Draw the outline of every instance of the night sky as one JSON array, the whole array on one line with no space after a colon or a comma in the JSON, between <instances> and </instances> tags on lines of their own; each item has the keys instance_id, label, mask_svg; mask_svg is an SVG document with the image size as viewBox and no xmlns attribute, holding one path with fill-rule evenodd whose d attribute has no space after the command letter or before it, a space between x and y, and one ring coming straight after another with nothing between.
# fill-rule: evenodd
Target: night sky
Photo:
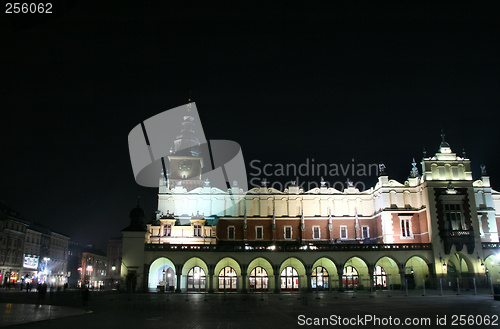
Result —
<instances>
[{"instance_id":1,"label":"night sky","mask_svg":"<svg viewBox=\"0 0 500 329\"><path fill-rule=\"evenodd\" d=\"M156 189L140 187L135 183L130 163L127 141L129 131L142 121L163 111L186 103L190 93L197 106L207 139L227 139L240 143L246 163L256 159L264 163L302 164L308 158L320 163L384 163L391 178L404 182L408 176L413 156L419 163L424 146L429 157L438 150L442 128L452 148L461 157L463 147L472 161L474 179L480 178L479 164L486 164L494 188L500 189L499 91L500 87L500 12L494 3L453 2L431 6L400 4L396 6L366 5L349 2L322 7L317 5L299 7L293 3L239 6L203 4L189 6L182 1L124 1L113 3L86 1L55 1L52 15L5 14L3 8L0 23L0 199L32 221L38 222L83 243L93 243L104 250L107 239L120 236L120 230L128 225L128 215L141 194L141 204L148 216L156 210ZM373 176L361 179L373 187L377 178ZM324 178L345 181L345 177ZM256 172L247 166L247 174Z\"/></svg>"}]
</instances>

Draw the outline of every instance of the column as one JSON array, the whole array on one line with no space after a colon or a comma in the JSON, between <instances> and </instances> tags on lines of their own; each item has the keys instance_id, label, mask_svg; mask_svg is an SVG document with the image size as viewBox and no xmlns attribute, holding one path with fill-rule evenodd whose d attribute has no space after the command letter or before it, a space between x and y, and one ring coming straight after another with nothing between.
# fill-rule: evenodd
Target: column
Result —
<instances>
[{"instance_id":1,"label":"column","mask_svg":"<svg viewBox=\"0 0 500 329\"><path fill-rule=\"evenodd\" d=\"M406 275L405 264L401 264L400 269L399 267L399 272L401 280L401 285L402 287L406 287Z\"/></svg>"},{"instance_id":2,"label":"column","mask_svg":"<svg viewBox=\"0 0 500 329\"><path fill-rule=\"evenodd\" d=\"M247 293L246 287L247 275L247 271L248 265L244 264L241 265L241 269L242 287L242 293Z\"/></svg>"},{"instance_id":3,"label":"column","mask_svg":"<svg viewBox=\"0 0 500 329\"><path fill-rule=\"evenodd\" d=\"M307 292L311 292L312 290L312 285L311 281L312 273L312 265L306 264L308 265L305 265L306 274L307 282Z\"/></svg>"},{"instance_id":4,"label":"column","mask_svg":"<svg viewBox=\"0 0 500 329\"><path fill-rule=\"evenodd\" d=\"M278 265L273 265L274 274L275 284L275 288L274 292L276 293L280 293L281 291L280 274L279 269L280 271L280 266Z\"/></svg>"},{"instance_id":5,"label":"column","mask_svg":"<svg viewBox=\"0 0 500 329\"><path fill-rule=\"evenodd\" d=\"M374 291L374 273L375 265L373 264L367 264L368 274L369 272L370 288L370 292Z\"/></svg>"},{"instance_id":6,"label":"column","mask_svg":"<svg viewBox=\"0 0 500 329\"><path fill-rule=\"evenodd\" d=\"M343 285L343 280L342 280L344 268L344 263L338 263L337 266L337 271L339 282L339 291L343 291L344 290Z\"/></svg>"},{"instance_id":7,"label":"column","mask_svg":"<svg viewBox=\"0 0 500 329\"><path fill-rule=\"evenodd\" d=\"M175 265L176 271L177 282L176 283L176 288L175 292L180 293L181 291L181 285L182 269L182 265Z\"/></svg>"},{"instance_id":8,"label":"column","mask_svg":"<svg viewBox=\"0 0 500 329\"><path fill-rule=\"evenodd\" d=\"M210 293L214 293L213 282L214 277L214 273L215 265L211 264L210 264L206 266L208 266L208 282L209 280L208 288L208 292Z\"/></svg>"}]
</instances>

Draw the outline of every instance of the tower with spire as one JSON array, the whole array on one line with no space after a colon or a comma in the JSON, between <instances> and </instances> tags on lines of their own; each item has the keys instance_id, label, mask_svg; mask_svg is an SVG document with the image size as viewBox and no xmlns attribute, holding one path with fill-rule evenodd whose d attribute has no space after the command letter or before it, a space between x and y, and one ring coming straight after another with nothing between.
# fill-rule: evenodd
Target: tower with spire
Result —
<instances>
[{"instance_id":1,"label":"tower with spire","mask_svg":"<svg viewBox=\"0 0 500 329\"><path fill-rule=\"evenodd\" d=\"M186 113L183 117L181 132L174 141L172 152L168 156L169 163L168 167L169 179L168 185L172 186L181 185L189 191L197 187L203 187L203 182L201 179L202 171L204 166L200 143L195 131L195 120L191 113L192 102L189 98L189 102L186 106Z\"/></svg>"}]
</instances>

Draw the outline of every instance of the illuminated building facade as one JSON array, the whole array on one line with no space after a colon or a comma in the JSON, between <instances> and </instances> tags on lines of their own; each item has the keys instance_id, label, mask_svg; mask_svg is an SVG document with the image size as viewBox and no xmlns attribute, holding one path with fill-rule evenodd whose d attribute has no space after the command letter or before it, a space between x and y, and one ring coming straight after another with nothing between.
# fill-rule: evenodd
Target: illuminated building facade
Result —
<instances>
[{"instance_id":1,"label":"illuminated building facade","mask_svg":"<svg viewBox=\"0 0 500 329\"><path fill-rule=\"evenodd\" d=\"M198 156L173 154L169 169L176 177L160 178L157 215L154 221L144 223L144 212L137 206L130 214L131 224L123 230L123 256L121 270L123 287L132 290L148 290L265 292L327 290L375 289L447 285L488 285L500 283L499 246L498 228L500 224L500 193L492 189L484 166L481 179L473 181L470 159L453 153L443 134L437 154L421 160L421 176L414 160L408 179L402 183L389 178L382 165L376 186L362 192L350 184L342 191L327 187L324 181L320 187L305 191L293 185L281 192L265 185L244 192L235 181L226 191L211 186L208 180L194 179L202 167ZM189 184L182 183L185 177Z\"/></svg>"},{"instance_id":2,"label":"illuminated building facade","mask_svg":"<svg viewBox=\"0 0 500 329\"><path fill-rule=\"evenodd\" d=\"M26 283L35 284L39 282L46 282L51 285L60 286L67 282L67 278L69 275L67 271L67 256L69 240L70 238L62 234L54 232L49 229L37 224L35 224L25 219L17 212L2 204L0 210L0 276L2 285L18 284L25 285Z\"/></svg>"}]
</instances>

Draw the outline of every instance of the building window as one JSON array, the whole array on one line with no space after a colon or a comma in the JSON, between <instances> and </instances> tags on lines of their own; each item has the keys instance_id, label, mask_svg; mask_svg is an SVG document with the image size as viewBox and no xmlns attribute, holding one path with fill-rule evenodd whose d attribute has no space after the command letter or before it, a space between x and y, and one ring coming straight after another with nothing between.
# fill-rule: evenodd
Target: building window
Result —
<instances>
[{"instance_id":1,"label":"building window","mask_svg":"<svg viewBox=\"0 0 500 329\"><path fill-rule=\"evenodd\" d=\"M166 226L165 224L164 231L165 236L171 236L172 226L171 224L167 224Z\"/></svg>"},{"instance_id":2,"label":"building window","mask_svg":"<svg viewBox=\"0 0 500 329\"><path fill-rule=\"evenodd\" d=\"M235 239L235 227L233 226L229 226L228 229L228 239Z\"/></svg>"},{"instance_id":3,"label":"building window","mask_svg":"<svg viewBox=\"0 0 500 329\"><path fill-rule=\"evenodd\" d=\"M369 226L362 226L362 239L370 238L369 237Z\"/></svg>"},{"instance_id":4,"label":"building window","mask_svg":"<svg viewBox=\"0 0 500 329\"><path fill-rule=\"evenodd\" d=\"M261 226L257 226L256 229L256 239L260 240L263 239L263 227Z\"/></svg>"},{"instance_id":5,"label":"building window","mask_svg":"<svg viewBox=\"0 0 500 329\"><path fill-rule=\"evenodd\" d=\"M281 275L281 289L288 290L298 290L299 288L299 280L298 273L296 269L290 266L287 267L282 270Z\"/></svg>"},{"instance_id":6,"label":"building window","mask_svg":"<svg viewBox=\"0 0 500 329\"><path fill-rule=\"evenodd\" d=\"M219 290L236 290L237 288L237 276L235 271L232 267L226 266L219 273Z\"/></svg>"},{"instance_id":7,"label":"building window","mask_svg":"<svg viewBox=\"0 0 500 329\"><path fill-rule=\"evenodd\" d=\"M313 226L313 239L320 239L320 227L318 226Z\"/></svg>"},{"instance_id":8,"label":"building window","mask_svg":"<svg viewBox=\"0 0 500 329\"><path fill-rule=\"evenodd\" d=\"M267 271L263 268L259 266L257 266L251 271L249 279L250 285L250 290L267 290L268 288L268 276Z\"/></svg>"},{"instance_id":9,"label":"building window","mask_svg":"<svg viewBox=\"0 0 500 329\"><path fill-rule=\"evenodd\" d=\"M195 266L188 272L188 276L187 289L190 290L204 290L206 286L206 277L205 272L201 267L197 266Z\"/></svg>"},{"instance_id":10,"label":"building window","mask_svg":"<svg viewBox=\"0 0 500 329\"><path fill-rule=\"evenodd\" d=\"M445 230L467 230L465 223L461 204L444 204L445 224Z\"/></svg>"},{"instance_id":11,"label":"building window","mask_svg":"<svg viewBox=\"0 0 500 329\"><path fill-rule=\"evenodd\" d=\"M311 276L311 280L312 288L315 289L321 290L325 289L328 289L329 284L328 286L329 276L328 271L323 267L321 266L317 266L313 271Z\"/></svg>"},{"instance_id":12,"label":"building window","mask_svg":"<svg viewBox=\"0 0 500 329\"><path fill-rule=\"evenodd\" d=\"M412 237L411 226L411 219L401 219L401 237L411 238Z\"/></svg>"},{"instance_id":13,"label":"building window","mask_svg":"<svg viewBox=\"0 0 500 329\"><path fill-rule=\"evenodd\" d=\"M290 226L286 226L285 225L284 230L285 239L292 239L292 227Z\"/></svg>"},{"instance_id":14,"label":"building window","mask_svg":"<svg viewBox=\"0 0 500 329\"><path fill-rule=\"evenodd\" d=\"M346 266L343 271L342 282L343 286L345 290L350 290L357 289L358 287L358 282L359 278L358 271L352 266Z\"/></svg>"},{"instance_id":15,"label":"building window","mask_svg":"<svg viewBox=\"0 0 500 329\"><path fill-rule=\"evenodd\" d=\"M347 226L340 226L340 238L343 239L347 239L348 237L347 230Z\"/></svg>"},{"instance_id":16,"label":"building window","mask_svg":"<svg viewBox=\"0 0 500 329\"><path fill-rule=\"evenodd\" d=\"M376 266L374 273L374 277L373 277L375 288L378 289L387 288L387 275L383 267L379 266Z\"/></svg>"},{"instance_id":17,"label":"building window","mask_svg":"<svg viewBox=\"0 0 500 329\"><path fill-rule=\"evenodd\" d=\"M194 236L196 237L200 237L202 236L201 232L202 234L202 229L201 225L194 225Z\"/></svg>"}]
</instances>

